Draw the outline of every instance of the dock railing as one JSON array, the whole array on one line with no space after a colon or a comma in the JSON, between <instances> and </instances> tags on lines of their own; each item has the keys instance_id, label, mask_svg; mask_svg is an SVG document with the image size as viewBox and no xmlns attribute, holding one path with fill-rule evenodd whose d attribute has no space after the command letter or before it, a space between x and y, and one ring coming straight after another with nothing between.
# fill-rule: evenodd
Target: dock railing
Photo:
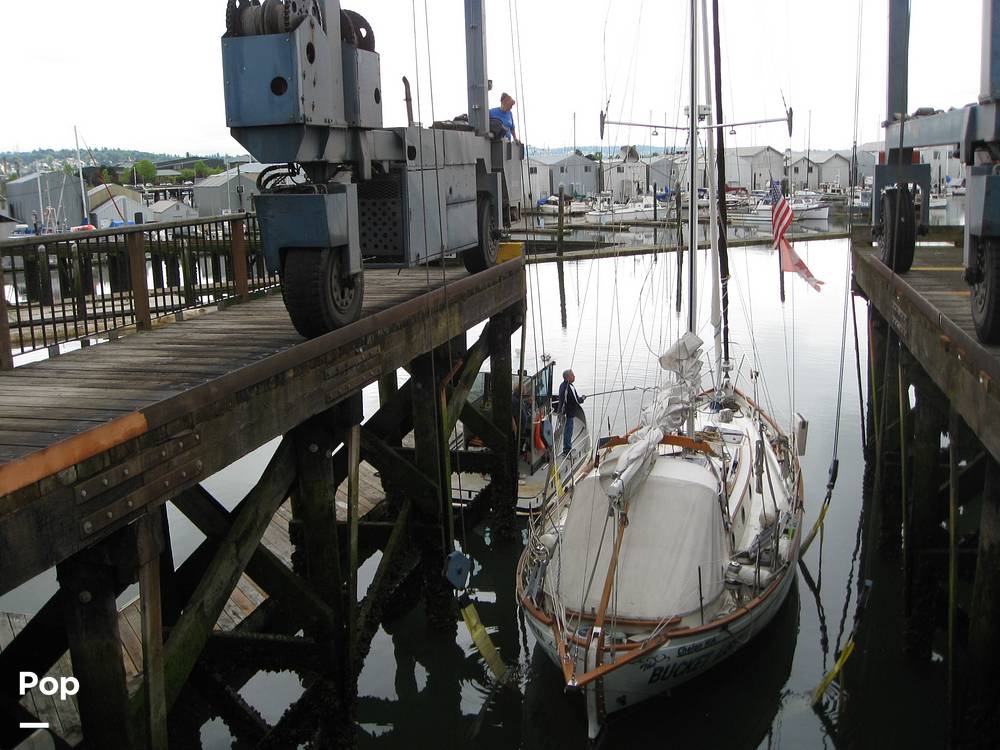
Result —
<instances>
[{"instance_id":1,"label":"dock railing","mask_svg":"<svg viewBox=\"0 0 1000 750\"><path fill-rule=\"evenodd\" d=\"M0 241L0 370L13 367L13 357L44 349L54 353L62 343L114 337L122 329L150 330L154 321L189 309L216 305L225 300L246 300L254 293L279 285L278 275L266 270L255 215L241 213L195 220L160 222L81 232L36 235Z\"/></svg>"}]
</instances>

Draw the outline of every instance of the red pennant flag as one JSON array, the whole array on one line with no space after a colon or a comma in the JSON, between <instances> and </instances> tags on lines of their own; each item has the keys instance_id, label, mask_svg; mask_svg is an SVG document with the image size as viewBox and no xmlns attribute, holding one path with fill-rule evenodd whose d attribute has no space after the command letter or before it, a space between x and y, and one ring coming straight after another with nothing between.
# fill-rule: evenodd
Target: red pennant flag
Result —
<instances>
[{"instance_id":1,"label":"red pennant flag","mask_svg":"<svg viewBox=\"0 0 1000 750\"><path fill-rule=\"evenodd\" d=\"M813 288L817 291L821 291L821 285L825 283L815 278L812 273L806 265L799 257L785 238L781 237L778 244L779 244L781 256L781 270L784 272L796 272Z\"/></svg>"}]
</instances>

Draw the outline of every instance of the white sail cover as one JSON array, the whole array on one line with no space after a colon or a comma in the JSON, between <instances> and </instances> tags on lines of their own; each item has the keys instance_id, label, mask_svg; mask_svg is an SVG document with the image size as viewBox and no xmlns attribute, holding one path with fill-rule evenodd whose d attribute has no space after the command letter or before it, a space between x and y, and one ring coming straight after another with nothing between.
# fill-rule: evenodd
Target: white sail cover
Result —
<instances>
[{"instance_id":1,"label":"white sail cover","mask_svg":"<svg viewBox=\"0 0 1000 750\"><path fill-rule=\"evenodd\" d=\"M678 429L684 422L700 387L702 362L700 358L700 352L703 342L695 333L687 332L659 358L660 366L676 375L676 381L656 394L651 404L642 411L641 427L629 436L629 447L619 454L615 478L608 490L608 497L618 498L626 494L629 488L642 479L641 467L646 459L656 452L662 438Z\"/></svg>"},{"instance_id":2,"label":"white sail cover","mask_svg":"<svg viewBox=\"0 0 1000 750\"><path fill-rule=\"evenodd\" d=\"M698 573L701 567L702 595L706 603L720 594L723 586L724 531L718 501L719 486L715 475L695 458L665 457L655 462L646 480L632 492L612 598L608 610L608 623L612 617L658 620L697 611L699 606ZM608 517L609 499L597 471L577 484L561 540L546 571L546 591L567 608L592 613L598 608L614 547L617 530L614 517Z\"/></svg>"}]
</instances>

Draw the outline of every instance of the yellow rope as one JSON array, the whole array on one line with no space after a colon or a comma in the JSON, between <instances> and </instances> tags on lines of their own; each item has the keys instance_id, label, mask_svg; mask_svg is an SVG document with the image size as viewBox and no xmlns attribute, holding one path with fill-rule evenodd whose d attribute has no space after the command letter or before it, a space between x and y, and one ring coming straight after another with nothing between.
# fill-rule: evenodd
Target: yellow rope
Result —
<instances>
[{"instance_id":1,"label":"yellow rope","mask_svg":"<svg viewBox=\"0 0 1000 750\"><path fill-rule=\"evenodd\" d=\"M461 608L462 616L474 643L490 669L498 681L505 682L508 673L508 669L496 649L485 627L482 623L473 602L469 599Z\"/></svg>"},{"instance_id":2,"label":"yellow rope","mask_svg":"<svg viewBox=\"0 0 1000 750\"><path fill-rule=\"evenodd\" d=\"M854 642L852 638L847 643L841 654L830 671L823 679L812 693L812 705L816 705L822 698L828 688L833 681L840 673L847 659L854 650Z\"/></svg>"}]
</instances>

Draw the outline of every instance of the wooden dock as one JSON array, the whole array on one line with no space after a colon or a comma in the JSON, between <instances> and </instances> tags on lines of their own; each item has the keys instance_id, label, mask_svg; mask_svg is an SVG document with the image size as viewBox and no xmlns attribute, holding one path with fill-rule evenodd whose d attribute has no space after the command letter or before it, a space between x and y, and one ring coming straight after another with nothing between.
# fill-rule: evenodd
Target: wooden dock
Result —
<instances>
[{"instance_id":1,"label":"wooden dock","mask_svg":"<svg viewBox=\"0 0 1000 750\"><path fill-rule=\"evenodd\" d=\"M17 549L21 538L35 538L33 549L0 559L0 590L8 590L130 521L147 504L206 477L349 394L408 363L418 351L440 345L490 316L491 308L506 308L524 295L520 259L472 278L460 267L368 271L363 319L351 326L306 343L293 328L278 294L152 331L0 373L0 544ZM133 496L131 508L120 490L125 485ZM444 324L434 316L448 310Z\"/></svg>"},{"instance_id":2,"label":"wooden dock","mask_svg":"<svg viewBox=\"0 0 1000 750\"><path fill-rule=\"evenodd\" d=\"M456 266L366 270L365 306L359 322L307 342L294 331L280 297L275 294L0 373L0 594L55 566L61 589L30 619L14 612L0 615L0 670L70 675L67 647L82 688L77 700L57 706L38 693L20 697L11 683L0 688L0 746L13 746L25 736L9 728L19 721L48 721L60 743L75 744L82 729L89 747L165 747L168 713L184 699L188 679L205 681L200 659L215 648L302 654L318 678L299 701L316 722L332 683L340 701L352 702L351 687L394 590L421 564L436 572L421 579L429 617L454 628L453 599L440 571L453 539L451 461L483 476L497 535L513 523L517 463L511 424L511 335L522 322L526 286L522 257L473 275ZM199 482L278 436L282 439L259 481L233 511L227 511ZM216 683L213 689L252 742L266 737L273 747L308 741L317 725L283 721L270 728L232 697L239 685ZM170 501L206 535L199 548L178 566L173 561L164 504ZM487 356L494 366L488 414L465 400ZM487 451L449 450L448 438L460 418L482 439ZM357 565L378 548L383 553L367 593L357 591ZM362 415L360 389L378 381L380 408L375 414ZM118 613L114 600L138 580L141 598ZM466 332L488 320L483 336L470 346ZM344 732L352 732L349 712L334 712ZM407 367L411 380L398 387L395 373Z\"/></svg>"},{"instance_id":3,"label":"wooden dock","mask_svg":"<svg viewBox=\"0 0 1000 750\"><path fill-rule=\"evenodd\" d=\"M962 248L947 242L922 242L917 245L911 270L904 275L894 274L879 260L877 247L871 244L870 228L857 231L852 244L855 282L859 288L888 322L902 343L919 361L923 368L994 457L1000 461L1000 406L1000 347L981 344L976 337L971 315L970 290L962 278ZM955 240L955 232L936 233L932 228L932 237Z\"/></svg>"}]
</instances>

